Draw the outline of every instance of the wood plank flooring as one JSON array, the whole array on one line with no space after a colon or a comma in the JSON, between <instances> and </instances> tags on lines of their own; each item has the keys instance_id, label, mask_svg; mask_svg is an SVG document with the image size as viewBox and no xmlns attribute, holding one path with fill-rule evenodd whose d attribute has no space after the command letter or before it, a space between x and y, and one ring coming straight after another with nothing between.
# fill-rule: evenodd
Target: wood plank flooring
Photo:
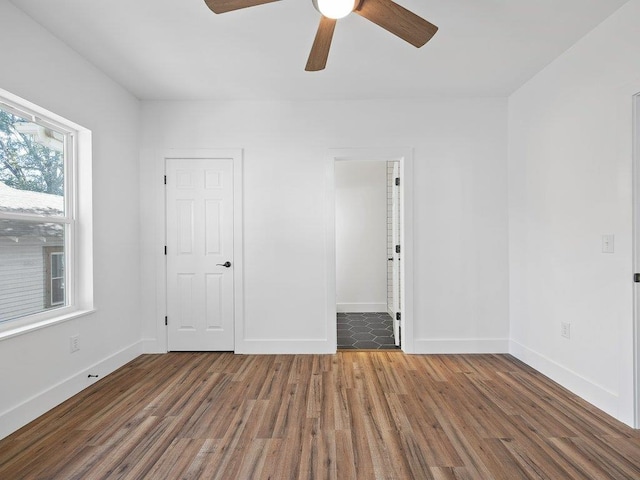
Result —
<instances>
[{"instance_id":1,"label":"wood plank flooring","mask_svg":"<svg viewBox=\"0 0 640 480\"><path fill-rule=\"evenodd\" d=\"M640 479L640 432L624 426L511 357L498 355L408 356L400 352L340 352L336 355L244 356L230 354L182 353L142 356L0 442L0 479L247 479L340 479L516 480L521 479Z\"/></svg>"}]
</instances>

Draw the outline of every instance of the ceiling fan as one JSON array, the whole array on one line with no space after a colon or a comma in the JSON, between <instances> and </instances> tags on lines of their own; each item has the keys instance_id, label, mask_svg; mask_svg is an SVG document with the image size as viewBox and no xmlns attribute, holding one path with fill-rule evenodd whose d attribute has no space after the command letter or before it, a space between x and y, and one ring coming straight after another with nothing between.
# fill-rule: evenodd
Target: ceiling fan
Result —
<instances>
[{"instance_id":1,"label":"ceiling fan","mask_svg":"<svg viewBox=\"0 0 640 480\"><path fill-rule=\"evenodd\" d=\"M337 20L344 17L353 12L369 20L418 48L428 42L437 33L438 27L401 6L390 0L312 0L314 6L322 15L320 22L305 70L310 71L318 71L325 68L334 31ZM278 0L204 0L208 7L215 13L219 14L273 2Z\"/></svg>"}]
</instances>

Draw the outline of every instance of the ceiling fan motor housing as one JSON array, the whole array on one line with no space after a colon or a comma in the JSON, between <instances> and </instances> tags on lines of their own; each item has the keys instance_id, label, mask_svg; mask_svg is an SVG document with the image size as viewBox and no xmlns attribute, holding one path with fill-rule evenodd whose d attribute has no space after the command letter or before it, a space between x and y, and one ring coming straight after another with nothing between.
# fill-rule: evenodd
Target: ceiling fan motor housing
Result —
<instances>
[{"instance_id":1,"label":"ceiling fan motor housing","mask_svg":"<svg viewBox=\"0 0 640 480\"><path fill-rule=\"evenodd\" d=\"M339 19L344 17L356 9L356 8L361 2L361 0L312 0L315 9L324 16L333 19Z\"/></svg>"}]
</instances>

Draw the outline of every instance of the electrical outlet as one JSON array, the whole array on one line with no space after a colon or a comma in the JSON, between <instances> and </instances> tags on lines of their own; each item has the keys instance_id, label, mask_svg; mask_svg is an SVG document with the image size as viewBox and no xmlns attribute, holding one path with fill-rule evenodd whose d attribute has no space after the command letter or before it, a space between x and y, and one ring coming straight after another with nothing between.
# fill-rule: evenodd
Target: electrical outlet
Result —
<instances>
[{"instance_id":1,"label":"electrical outlet","mask_svg":"<svg viewBox=\"0 0 640 480\"><path fill-rule=\"evenodd\" d=\"M70 337L70 352L73 353L79 351L80 347L79 342L79 335L75 335Z\"/></svg>"},{"instance_id":2,"label":"electrical outlet","mask_svg":"<svg viewBox=\"0 0 640 480\"><path fill-rule=\"evenodd\" d=\"M562 322L561 325L561 336L565 338L570 339L571 333L571 324L566 322Z\"/></svg>"}]
</instances>

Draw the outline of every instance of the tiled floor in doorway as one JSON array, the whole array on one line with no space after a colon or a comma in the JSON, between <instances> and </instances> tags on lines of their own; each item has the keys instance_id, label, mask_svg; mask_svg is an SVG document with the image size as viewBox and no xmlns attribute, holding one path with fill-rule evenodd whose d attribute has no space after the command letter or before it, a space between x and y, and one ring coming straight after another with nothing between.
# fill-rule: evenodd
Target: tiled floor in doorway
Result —
<instances>
[{"instance_id":1,"label":"tiled floor in doorway","mask_svg":"<svg viewBox=\"0 0 640 480\"><path fill-rule=\"evenodd\" d=\"M391 316L385 312L378 313L337 313L337 341L339 349L398 349L395 345L393 330L393 322Z\"/></svg>"}]
</instances>

